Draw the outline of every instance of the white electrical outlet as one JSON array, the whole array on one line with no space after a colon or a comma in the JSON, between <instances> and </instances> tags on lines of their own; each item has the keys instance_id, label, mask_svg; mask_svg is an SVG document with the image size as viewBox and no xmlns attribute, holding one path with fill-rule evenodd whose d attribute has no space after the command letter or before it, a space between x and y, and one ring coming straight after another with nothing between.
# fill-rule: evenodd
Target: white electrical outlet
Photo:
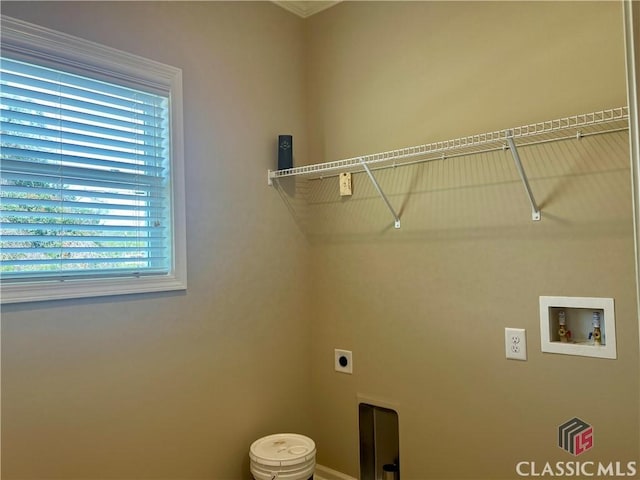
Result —
<instances>
[{"instance_id":1,"label":"white electrical outlet","mask_svg":"<svg viewBox=\"0 0 640 480\"><path fill-rule=\"evenodd\" d=\"M523 360L527 361L526 334L526 330L519 328L505 328L505 350L507 359Z\"/></svg>"},{"instance_id":2,"label":"white electrical outlet","mask_svg":"<svg viewBox=\"0 0 640 480\"><path fill-rule=\"evenodd\" d=\"M343 373L351 374L353 373L352 352L347 350L335 349L334 352L334 365L335 371Z\"/></svg>"}]
</instances>

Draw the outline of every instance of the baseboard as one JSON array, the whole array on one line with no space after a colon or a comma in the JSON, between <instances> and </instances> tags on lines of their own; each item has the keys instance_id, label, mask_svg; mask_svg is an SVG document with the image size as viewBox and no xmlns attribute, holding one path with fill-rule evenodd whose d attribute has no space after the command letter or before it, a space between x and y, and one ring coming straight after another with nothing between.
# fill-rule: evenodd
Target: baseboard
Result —
<instances>
[{"instance_id":1,"label":"baseboard","mask_svg":"<svg viewBox=\"0 0 640 480\"><path fill-rule=\"evenodd\" d=\"M315 469L314 476L314 480L358 480L355 478L350 476L322 465L316 464Z\"/></svg>"}]
</instances>

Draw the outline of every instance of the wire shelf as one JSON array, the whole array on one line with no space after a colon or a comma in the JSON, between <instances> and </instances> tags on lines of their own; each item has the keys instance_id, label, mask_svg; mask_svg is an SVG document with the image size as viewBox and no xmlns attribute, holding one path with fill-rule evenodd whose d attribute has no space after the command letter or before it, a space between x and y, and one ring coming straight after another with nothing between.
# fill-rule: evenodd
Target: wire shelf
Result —
<instances>
[{"instance_id":1,"label":"wire shelf","mask_svg":"<svg viewBox=\"0 0 640 480\"><path fill-rule=\"evenodd\" d=\"M487 151L487 147L507 148L507 140L527 139L523 142L516 142L515 146L525 146L571 138L580 138L584 136L628 129L629 109L625 106L595 112L582 114L496 131L484 133L442 141L323 163L314 164L286 169L268 171L268 183L271 184L273 179L294 176L312 176L323 177L343 171L362 171L364 166L399 166L413 164L438 159ZM576 131L572 136L567 135L570 130Z\"/></svg>"}]
</instances>

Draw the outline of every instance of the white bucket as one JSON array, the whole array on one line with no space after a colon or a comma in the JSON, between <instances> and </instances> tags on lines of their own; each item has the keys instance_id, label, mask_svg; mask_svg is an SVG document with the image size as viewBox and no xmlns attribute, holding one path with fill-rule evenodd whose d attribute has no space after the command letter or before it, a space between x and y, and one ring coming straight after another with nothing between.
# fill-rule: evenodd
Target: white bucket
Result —
<instances>
[{"instance_id":1,"label":"white bucket","mask_svg":"<svg viewBox=\"0 0 640 480\"><path fill-rule=\"evenodd\" d=\"M302 435L286 433L287 434L276 434L264 437L254 442L250 448L250 470L255 480L307 480L313 477L315 469L315 460L316 452L315 443L309 438Z\"/></svg>"}]
</instances>

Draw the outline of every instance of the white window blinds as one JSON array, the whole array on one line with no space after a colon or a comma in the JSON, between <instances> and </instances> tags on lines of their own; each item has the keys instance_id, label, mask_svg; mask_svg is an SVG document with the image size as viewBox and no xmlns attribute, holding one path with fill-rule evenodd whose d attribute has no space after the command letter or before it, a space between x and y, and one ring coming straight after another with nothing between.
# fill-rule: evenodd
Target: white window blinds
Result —
<instances>
[{"instance_id":1,"label":"white window blinds","mask_svg":"<svg viewBox=\"0 0 640 480\"><path fill-rule=\"evenodd\" d=\"M169 95L150 93L3 57L0 61L1 167L0 208L1 212L0 269L2 283L10 282L87 277L138 276L166 274L172 270L172 259Z\"/></svg>"}]
</instances>

